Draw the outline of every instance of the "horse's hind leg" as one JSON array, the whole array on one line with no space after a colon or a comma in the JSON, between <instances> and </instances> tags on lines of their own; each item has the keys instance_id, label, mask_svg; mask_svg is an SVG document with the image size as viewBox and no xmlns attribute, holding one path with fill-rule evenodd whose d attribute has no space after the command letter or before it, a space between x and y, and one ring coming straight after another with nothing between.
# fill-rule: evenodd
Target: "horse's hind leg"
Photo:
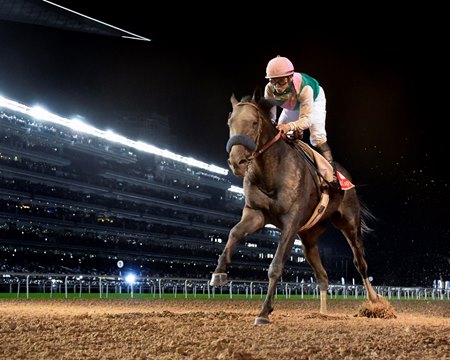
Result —
<instances>
[{"instance_id":1,"label":"horse's hind leg","mask_svg":"<svg viewBox=\"0 0 450 360\"><path fill-rule=\"evenodd\" d=\"M301 234L302 245L305 257L308 262L312 268L314 272L316 280L319 286L320 292L320 313L324 314L327 313L327 304L326 300L328 287L328 277L326 271L323 266L321 260L320 255L317 244L320 237L326 229L324 225L319 224L314 227L306 232Z\"/></svg>"},{"instance_id":2,"label":"horse's hind leg","mask_svg":"<svg viewBox=\"0 0 450 360\"><path fill-rule=\"evenodd\" d=\"M260 211L244 207L240 222L232 228L229 234L227 242L222 253L219 258L218 263L210 281L210 286L221 286L227 283L227 276L226 271L231 262L231 257L238 242L242 238L260 229L264 224L264 216Z\"/></svg>"},{"instance_id":3,"label":"horse's hind leg","mask_svg":"<svg viewBox=\"0 0 450 360\"><path fill-rule=\"evenodd\" d=\"M368 268L366 260L365 261L364 247L362 239L360 212L355 216L350 216L349 214L345 214L337 220L333 221L333 224L342 232L351 248L354 258L353 263L360 274L367 292L368 299L372 302L378 302L379 297L369 281L367 272Z\"/></svg>"}]
</instances>

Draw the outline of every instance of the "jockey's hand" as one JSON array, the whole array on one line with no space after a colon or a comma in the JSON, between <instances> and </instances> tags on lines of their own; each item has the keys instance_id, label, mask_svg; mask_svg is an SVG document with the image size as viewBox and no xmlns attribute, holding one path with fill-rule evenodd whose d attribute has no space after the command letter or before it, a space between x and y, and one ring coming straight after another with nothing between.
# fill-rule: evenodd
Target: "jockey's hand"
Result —
<instances>
[{"instance_id":1,"label":"jockey's hand","mask_svg":"<svg viewBox=\"0 0 450 360\"><path fill-rule=\"evenodd\" d=\"M289 125L290 124L278 124L276 128L280 131L280 130L285 134L287 134L291 129Z\"/></svg>"},{"instance_id":2,"label":"jockey's hand","mask_svg":"<svg viewBox=\"0 0 450 360\"><path fill-rule=\"evenodd\" d=\"M303 130L299 129L296 129L293 133L293 138L295 139L299 139L300 141L303 137Z\"/></svg>"}]
</instances>

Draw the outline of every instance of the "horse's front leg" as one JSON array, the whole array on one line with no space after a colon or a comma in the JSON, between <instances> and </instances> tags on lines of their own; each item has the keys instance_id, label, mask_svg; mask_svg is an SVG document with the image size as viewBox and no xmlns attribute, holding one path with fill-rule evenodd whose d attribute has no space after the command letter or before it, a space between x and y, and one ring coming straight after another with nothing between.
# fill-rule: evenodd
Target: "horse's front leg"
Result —
<instances>
[{"instance_id":1,"label":"horse's front leg","mask_svg":"<svg viewBox=\"0 0 450 360\"><path fill-rule=\"evenodd\" d=\"M269 283L267 294L261 310L258 316L255 320L255 325L268 324L269 322L269 315L273 310L274 295L276 290L277 285L283 273L285 264L294 244L294 240L296 239L296 231L291 230L287 231L283 231L280 238L277 249L268 271Z\"/></svg>"},{"instance_id":2,"label":"horse's front leg","mask_svg":"<svg viewBox=\"0 0 450 360\"><path fill-rule=\"evenodd\" d=\"M231 258L238 241L249 234L253 233L264 226L264 217L261 211L252 209L247 207L244 207L241 219L230 231L227 242L222 253L219 258L217 266L212 275L210 285L215 286L221 286L227 283L227 269L231 263Z\"/></svg>"}]
</instances>

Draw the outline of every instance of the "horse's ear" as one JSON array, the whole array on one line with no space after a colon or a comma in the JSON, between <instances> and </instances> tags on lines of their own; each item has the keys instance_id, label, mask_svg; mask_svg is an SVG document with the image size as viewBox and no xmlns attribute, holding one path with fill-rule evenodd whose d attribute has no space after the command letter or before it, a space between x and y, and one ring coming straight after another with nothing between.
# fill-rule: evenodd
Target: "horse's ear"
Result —
<instances>
[{"instance_id":1,"label":"horse's ear","mask_svg":"<svg viewBox=\"0 0 450 360\"><path fill-rule=\"evenodd\" d=\"M257 104L261 98L261 89L258 87L257 86L253 92L252 99L252 100L256 102Z\"/></svg>"},{"instance_id":2,"label":"horse's ear","mask_svg":"<svg viewBox=\"0 0 450 360\"><path fill-rule=\"evenodd\" d=\"M234 92L231 96L230 100L232 104L233 108L234 108L239 101L237 100L234 94Z\"/></svg>"}]
</instances>

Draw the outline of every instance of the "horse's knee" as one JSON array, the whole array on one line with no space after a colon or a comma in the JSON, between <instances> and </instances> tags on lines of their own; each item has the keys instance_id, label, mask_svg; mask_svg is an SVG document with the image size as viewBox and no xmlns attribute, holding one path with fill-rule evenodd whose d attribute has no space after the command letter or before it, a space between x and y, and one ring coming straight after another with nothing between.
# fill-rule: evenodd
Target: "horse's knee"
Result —
<instances>
[{"instance_id":1,"label":"horse's knee","mask_svg":"<svg viewBox=\"0 0 450 360\"><path fill-rule=\"evenodd\" d=\"M229 233L228 240L232 242L235 241L241 237L242 237L241 233L236 228L232 228Z\"/></svg>"},{"instance_id":2,"label":"horse's knee","mask_svg":"<svg viewBox=\"0 0 450 360\"><path fill-rule=\"evenodd\" d=\"M268 277L271 279L276 278L280 278L282 274L283 269L282 268L280 265L276 263L272 263L269 267L268 273Z\"/></svg>"}]
</instances>

